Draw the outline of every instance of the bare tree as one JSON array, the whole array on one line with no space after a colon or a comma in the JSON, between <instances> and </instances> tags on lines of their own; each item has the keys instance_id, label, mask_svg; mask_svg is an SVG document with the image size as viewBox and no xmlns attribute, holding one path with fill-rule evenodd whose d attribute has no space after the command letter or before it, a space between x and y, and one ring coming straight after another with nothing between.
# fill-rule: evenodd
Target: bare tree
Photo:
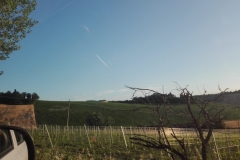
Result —
<instances>
[{"instance_id":1,"label":"bare tree","mask_svg":"<svg viewBox=\"0 0 240 160\"><path fill-rule=\"evenodd\" d=\"M223 121L224 117L224 113L226 106L221 105L217 105L210 102L213 102L224 94L226 90L220 92L214 99L210 100L202 101L194 98L194 96L188 91L187 87L182 89L177 83L177 89L180 93L180 97L185 103L185 107L177 111L172 107L178 107L172 105L165 94L160 93L150 89L146 89L129 87L128 88L134 90L133 96L133 100L137 99L142 101L152 112L157 120L156 127L157 125L158 139L144 135L135 134L135 135L129 139L134 143L145 147L159 149L165 151L171 159L179 158L183 160L187 160L196 155L197 149L198 147L201 151L201 155L198 153L201 159L205 160L208 158L209 144L214 128L219 125ZM192 130L196 133L196 138L200 143L200 149L198 144L190 143L182 136L178 135L173 127L174 123L171 116L180 116L184 118L192 126ZM145 99L140 99L135 96L137 92L141 92ZM207 126L206 130L202 128L203 123ZM154 96L149 96L151 94ZM195 107L195 109L192 108Z\"/></svg>"}]
</instances>

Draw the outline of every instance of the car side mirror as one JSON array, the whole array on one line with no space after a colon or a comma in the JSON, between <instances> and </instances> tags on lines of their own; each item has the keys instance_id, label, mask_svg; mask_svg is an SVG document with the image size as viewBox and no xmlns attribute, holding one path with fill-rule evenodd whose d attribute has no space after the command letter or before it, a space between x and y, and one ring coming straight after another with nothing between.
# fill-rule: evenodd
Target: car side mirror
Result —
<instances>
[{"instance_id":1,"label":"car side mirror","mask_svg":"<svg viewBox=\"0 0 240 160\"><path fill-rule=\"evenodd\" d=\"M17 155L15 154L20 152L21 156L22 155L21 151L24 151L26 155L23 159L27 158L29 160L35 160L35 147L32 138L28 132L24 129L19 127L14 126L0 125L0 159L2 160L9 159L13 159L8 157L12 157ZM19 150L15 152L16 149L19 149Z\"/></svg>"}]
</instances>

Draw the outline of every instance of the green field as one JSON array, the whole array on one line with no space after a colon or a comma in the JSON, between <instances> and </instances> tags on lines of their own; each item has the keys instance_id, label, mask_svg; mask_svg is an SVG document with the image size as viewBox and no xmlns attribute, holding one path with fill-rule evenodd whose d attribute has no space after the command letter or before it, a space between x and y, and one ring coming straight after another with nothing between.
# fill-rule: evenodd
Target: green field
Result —
<instances>
[{"instance_id":1,"label":"green field","mask_svg":"<svg viewBox=\"0 0 240 160\"><path fill-rule=\"evenodd\" d=\"M66 126L68 106L68 102L46 101L37 101L35 104L35 114L38 126L39 127L28 131L33 137L36 149L37 160L44 159L48 160L71 159L81 160L84 159L110 159L114 160L123 159L148 159L165 160L169 159L169 155L161 150L147 148L132 144L129 138L135 134L146 135L157 139L159 138L155 128L141 127L133 127L136 126L143 125L147 126L152 124L153 121L157 121L151 109L145 109L134 111L131 110L146 106L142 105L138 105L122 103L115 103L111 102L107 103L99 102L71 102L70 109L69 130ZM237 160L240 154L239 130L229 130L214 130L214 139L213 136L209 142L210 146L208 153L208 158L211 159L222 159ZM195 131L190 131L182 129L176 129L176 134L186 140L190 159L200 159L201 150L200 143ZM114 118L115 124L111 126L95 127L89 126L85 127L86 121L86 116L94 112L101 112L105 118L109 116ZM239 119L240 115L239 109L235 108L230 108L225 110L224 114L227 120ZM173 123L185 123L189 122L186 116L178 116L171 114L168 115ZM177 105L173 106L173 112L180 112L185 109L186 111L186 105ZM199 113L199 108L195 105L191 105L192 109L195 114ZM176 143L169 134L171 143L175 144ZM223 107L215 104L210 104L210 106ZM123 126L124 134L119 126ZM41 124L46 124L49 126L45 127ZM125 143L124 136L127 138ZM178 148L178 143L175 147ZM216 110L211 111L215 112Z\"/></svg>"},{"instance_id":2,"label":"green field","mask_svg":"<svg viewBox=\"0 0 240 160\"><path fill-rule=\"evenodd\" d=\"M144 125L148 125L153 120L151 111L144 109L136 112L132 112L129 110L135 109L134 105L130 104L118 103L112 103L92 102L71 102L70 112L69 125L73 125L78 126L86 124L86 116L94 112L101 112L105 119L110 115L115 121L114 125L118 126L122 125L123 126L133 125L131 126ZM38 101L35 105L35 114L38 126L40 124L62 125L66 125L67 118L68 102L45 101ZM148 117L146 121L144 117Z\"/></svg>"},{"instance_id":3,"label":"green field","mask_svg":"<svg viewBox=\"0 0 240 160\"><path fill-rule=\"evenodd\" d=\"M105 119L110 116L115 120L114 126L139 126L141 125L148 126L152 125L154 121L157 122L156 118L153 113L150 109L142 109L135 111L132 110L142 107L145 107L145 105L138 105L122 103L116 103L110 102L106 103L100 102L70 102L70 111L69 126L81 126L86 124L86 116L94 112L101 112ZM67 117L68 103L67 101L37 101L34 106L35 106L35 112L36 120L38 125L46 124L51 125L66 125L67 121ZM236 108L226 109L225 114L227 120L240 119L240 110ZM186 116L178 116L170 114L169 116L173 123L185 123L188 121ZM176 105L172 107L175 112L180 112L184 109L186 109L186 105ZM193 104L192 109L194 113L198 113L199 110L197 106Z\"/></svg>"},{"instance_id":4,"label":"green field","mask_svg":"<svg viewBox=\"0 0 240 160\"><path fill-rule=\"evenodd\" d=\"M37 130L29 130L29 132L33 138L35 143L37 160L73 160L93 159L91 160L100 159L98 160L107 159L117 160L128 159L139 159L164 160L168 160L170 159L168 154L162 150L142 147L131 142L129 138L134 136L136 134L146 135L155 139L158 140L159 136L155 128L147 127L108 127L70 126L68 131L65 126L47 126L39 126ZM240 140L239 142L240 135L238 129L230 130L226 129L224 130L214 130L214 135L209 142L208 159L218 159L218 157L223 160L238 160L240 153L239 146L240 148ZM179 138L184 138L186 144L189 159L201 159L201 145L200 141L194 130L174 129L174 131ZM168 135L168 140L175 149L181 151L179 145L174 138L170 135L171 130L166 128ZM174 157L178 160L180 158Z\"/></svg>"}]
</instances>

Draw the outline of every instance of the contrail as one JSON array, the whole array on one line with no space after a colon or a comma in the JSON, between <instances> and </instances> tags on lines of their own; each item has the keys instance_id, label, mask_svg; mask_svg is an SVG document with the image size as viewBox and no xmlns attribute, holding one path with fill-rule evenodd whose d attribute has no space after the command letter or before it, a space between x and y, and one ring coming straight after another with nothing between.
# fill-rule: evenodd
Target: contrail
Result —
<instances>
[{"instance_id":1,"label":"contrail","mask_svg":"<svg viewBox=\"0 0 240 160\"><path fill-rule=\"evenodd\" d=\"M97 58L107 67L109 68L109 67L96 53Z\"/></svg>"},{"instance_id":2,"label":"contrail","mask_svg":"<svg viewBox=\"0 0 240 160\"><path fill-rule=\"evenodd\" d=\"M84 29L87 31L90 36L91 34L91 33L90 29L86 26L83 25Z\"/></svg>"},{"instance_id":3,"label":"contrail","mask_svg":"<svg viewBox=\"0 0 240 160\"><path fill-rule=\"evenodd\" d=\"M55 12L51 15L41 22L42 23L46 21L54 16L60 12L64 10L76 1L77 0L73 0L73 1L69 3L60 9Z\"/></svg>"},{"instance_id":4,"label":"contrail","mask_svg":"<svg viewBox=\"0 0 240 160\"><path fill-rule=\"evenodd\" d=\"M69 6L77 0L73 0L73 1L66 5L62 8L54 13L51 17L60 12L67 8Z\"/></svg>"},{"instance_id":5,"label":"contrail","mask_svg":"<svg viewBox=\"0 0 240 160\"><path fill-rule=\"evenodd\" d=\"M90 31L88 27L84 26L85 30L89 33L90 33Z\"/></svg>"}]
</instances>

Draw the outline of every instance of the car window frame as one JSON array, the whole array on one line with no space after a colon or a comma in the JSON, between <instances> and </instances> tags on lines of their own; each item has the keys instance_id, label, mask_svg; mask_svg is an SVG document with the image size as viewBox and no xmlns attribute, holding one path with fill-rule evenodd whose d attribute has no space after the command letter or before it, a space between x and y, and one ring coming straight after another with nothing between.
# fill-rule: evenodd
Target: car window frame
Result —
<instances>
[{"instance_id":1,"label":"car window frame","mask_svg":"<svg viewBox=\"0 0 240 160\"><path fill-rule=\"evenodd\" d=\"M15 138L17 145L18 146L24 142L24 140L22 136L18 131L14 130L13 131L13 132L15 136ZM19 141L18 142L17 134L21 135L21 140Z\"/></svg>"},{"instance_id":2,"label":"car window frame","mask_svg":"<svg viewBox=\"0 0 240 160\"><path fill-rule=\"evenodd\" d=\"M9 139L10 137L10 142L11 146L7 149L4 151L0 153L0 160L2 158L9 153L14 150L14 146L12 134L11 134L10 130L6 129L8 133Z\"/></svg>"}]
</instances>

